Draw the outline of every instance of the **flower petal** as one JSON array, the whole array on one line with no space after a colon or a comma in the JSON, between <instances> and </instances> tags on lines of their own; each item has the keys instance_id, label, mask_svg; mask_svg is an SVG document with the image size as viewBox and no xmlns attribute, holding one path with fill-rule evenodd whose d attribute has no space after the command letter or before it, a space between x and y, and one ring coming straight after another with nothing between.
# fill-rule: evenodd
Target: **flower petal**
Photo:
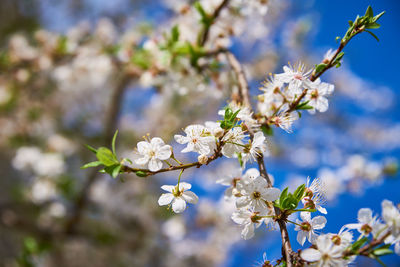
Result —
<instances>
[{"instance_id":1,"label":"flower petal","mask_svg":"<svg viewBox=\"0 0 400 267\"><path fill-rule=\"evenodd\" d=\"M169 192L173 193L172 192L175 187L176 186L168 185L164 185L160 187L162 188L161 189L165 190L165 191Z\"/></svg>"},{"instance_id":2,"label":"flower petal","mask_svg":"<svg viewBox=\"0 0 400 267\"><path fill-rule=\"evenodd\" d=\"M149 143L146 141L141 141L137 143L137 148L139 153L141 154L145 154L148 149L149 151L150 147L150 143Z\"/></svg>"},{"instance_id":3,"label":"flower petal","mask_svg":"<svg viewBox=\"0 0 400 267\"><path fill-rule=\"evenodd\" d=\"M270 201L274 201L279 198L281 191L277 188L267 188L264 192L263 197L265 200Z\"/></svg>"},{"instance_id":4,"label":"flower petal","mask_svg":"<svg viewBox=\"0 0 400 267\"><path fill-rule=\"evenodd\" d=\"M311 223L314 229L323 229L325 226L327 222L327 219L323 216L317 216L312 219Z\"/></svg>"},{"instance_id":5,"label":"flower petal","mask_svg":"<svg viewBox=\"0 0 400 267\"><path fill-rule=\"evenodd\" d=\"M303 250L300 255L303 260L310 262L318 261L320 260L322 255L321 254L318 250L312 248L308 248Z\"/></svg>"},{"instance_id":6,"label":"flower petal","mask_svg":"<svg viewBox=\"0 0 400 267\"><path fill-rule=\"evenodd\" d=\"M188 142L189 142L189 138L181 135L175 135L174 138L176 142L180 144L184 144Z\"/></svg>"},{"instance_id":7,"label":"flower petal","mask_svg":"<svg viewBox=\"0 0 400 267\"><path fill-rule=\"evenodd\" d=\"M179 189L180 191L182 190L186 190L184 191L189 190L190 190L192 186L190 186L192 185L186 182L180 182L179 185Z\"/></svg>"},{"instance_id":8,"label":"flower petal","mask_svg":"<svg viewBox=\"0 0 400 267\"><path fill-rule=\"evenodd\" d=\"M194 193L190 191L186 191L182 194L182 198L187 202L192 204L196 204L198 201L199 200L197 195Z\"/></svg>"},{"instance_id":9,"label":"flower petal","mask_svg":"<svg viewBox=\"0 0 400 267\"><path fill-rule=\"evenodd\" d=\"M165 145L161 147L156 151L156 158L160 159L161 160L165 160L169 159L172 153L172 149L170 145Z\"/></svg>"},{"instance_id":10,"label":"flower petal","mask_svg":"<svg viewBox=\"0 0 400 267\"><path fill-rule=\"evenodd\" d=\"M164 193L166 194L162 194L158 200L158 204L161 206L167 205L171 203L172 202L174 198L173 194L169 193Z\"/></svg>"},{"instance_id":11,"label":"flower petal","mask_svg":"<svg viewBox=\"0 0 400 267\"><path fill-rule=\"evenodd\" d=\"M156 147L159 147L165 145L164 141L162 139L158 137L153 137L155 138L152 138L150 143L152 143L150 144Z\"/></svg>"},{"instance_id":12,"label":"flower petal","mask_svg":"<svg viewBox=\"0 0 400 267\"><path fill-rule=\"evenodd\" d=\"M150 171L154 172L160 170L162 167L162 161L159 160L155 158L151 158L148 165Z\"/></svg>"},{"instance_id":13,"label":"flower petal","mask_svg":"<svg viewBox=\"0 0 400 267\"><path fill-rule=\"evenodd\" d=\"M184 200L180 197L176 198L174 198L172 202L172 208L175 213L179 213L183 212L186 208L186 204L185 200Z\"/></svg>"},{"instance_id":14,"label":"flower petal","mask_svg":"<svg viewBox=\"0 0 400 267\"><path fill-rule=\"evenodd\" d=\"M358 215L358 219L360 223L367 224L372 220L372 210L368 208L363 208L359 210Z\"/></svg>"}]
</instances>

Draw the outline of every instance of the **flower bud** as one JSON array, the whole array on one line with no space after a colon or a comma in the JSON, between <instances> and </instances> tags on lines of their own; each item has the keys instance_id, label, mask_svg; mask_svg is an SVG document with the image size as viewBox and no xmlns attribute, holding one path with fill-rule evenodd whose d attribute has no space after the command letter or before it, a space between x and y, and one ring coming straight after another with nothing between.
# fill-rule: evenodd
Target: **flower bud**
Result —
<instances>
[{"instance_id":1,"label":"flower bud","mask_svg":"<svg viewBox=\"0 0 400 267\"><path fill-rule=\"evenodd\" d=\"M203 154L202 154L198 156L198 162L201 164L206 164L208 162L208 158L207 155Z\"/></svg>"}]
</instances>

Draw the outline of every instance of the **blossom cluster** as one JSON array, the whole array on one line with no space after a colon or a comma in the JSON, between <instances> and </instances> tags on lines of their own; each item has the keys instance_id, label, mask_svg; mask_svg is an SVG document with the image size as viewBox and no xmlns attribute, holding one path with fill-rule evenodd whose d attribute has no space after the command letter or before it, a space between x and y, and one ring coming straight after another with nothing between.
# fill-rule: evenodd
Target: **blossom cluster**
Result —
<instances>
[{"instance_id":1,"label":"blossom cluster","mask_svg":"<svg viewBox=\"0 0 400 267\"><path fill-rule=\"evenodd\" d=\"M303 64L299 63L298 65L292 66L291 65L283 67L284 72L271 76L260 89L265 93L258 96L258 109L261 114L269 119L269 123L274 124L288 132L292 131L291 129L293 122L299 118L298 113L293 111L300 109L308 109L310 113L321 112L325 112L328 108L328 101L327 97L333 93L334 89L334 85L320 81L320 79L312 80L311 77L313 69L307 70ZM296 106L292 106L298 98L301 100ZM304 99L299 98L305 92Z\"/></svg>"},{"instance_id":2,"label":"blossom cluster","mask_svg":"<svg viewBox=\"0 0 400 267\"><path fill-rule=\"evenodd\" d=\"M394 245L395 252L400 255L400 213L399 208L394 205L390 200L382 200L382 217L374 216L372 210L368 208L360 209L358 213L358 223L344 225L338 234L323 234L317 237L313 242L314 247L303 250L300 255L302 259L308 262L313 266L347 266L356 259L355 254L351 254L350 248L354 247L357 242L362 245L366 243L368 239L362 239L360 238L372 236L373 240L377 240L381 239L385 243L389 245ZM353 244L353 235L352 230L357 230L361 236ZM381 247L376 249L376 254L380 255L378 251L387 248Z\"/></svg>"}]
</instances>

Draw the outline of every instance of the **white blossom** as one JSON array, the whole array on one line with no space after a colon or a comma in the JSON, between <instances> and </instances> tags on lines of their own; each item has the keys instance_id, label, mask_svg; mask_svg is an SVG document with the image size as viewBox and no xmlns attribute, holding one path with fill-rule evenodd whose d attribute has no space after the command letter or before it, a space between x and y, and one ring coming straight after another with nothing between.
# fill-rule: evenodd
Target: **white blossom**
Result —
<instances>
[{"instance_id":1,"label":"white blossom","mask_svg":"<svg viewBox=\"0 0 400 267\"><path fill-rule=\"evenodd\" d=\"M321 216L317 216L311 219L311 213L309 212L302 212L301 211L300 216L302 220L296 219L297 224L295 228L296 231L299 231L297 236L297 240L300 245L303 245L307 239L310 243L314 242L318 235L316 234L314 230L319 230L324 228L327 221L325 217Z\"/></svg>"},{"instance_id":2,"label":"white blossom","mask_svg":"<svg viewBox=\"0 0 400 267\"><path fill-rule=\"evenodd\" d=\"M250 143L250 146L246 148L242 154L242 159L244 164L250 159L256 161L258 156L262 155L267 151L267 147L265 143L265 139L266 139L263 133L261 132L256 132L254 135L253 139Z\"/></svg>"},{"instance_id":3,"label":"white blossom","mask_svg":"<svg viewBox=\"0 0 400 267\"><path fill-rule=\"evenodd\" d=\"M301 258L306 261L314 263L312 266L324 267L347 266L348 262L342 258L343 253L344 249L342 246L336 246L332 241L329 235L322 235L317 238L315 242L316 248L308 248L304 250L300 253Z\"/></svg>"},{"instance_id":4,"label":"white blossom","mask_svg":"<svg viewBox=\"0 0 400 267\"><path fill-rule=\"evenodd\" d=\"M305 196L302 200L302 201L306 208L316 209L320 212L324 214L328 214L327 213L326 209L321 206L321 204L326 204L325 189L324 183L323 183L321 179L317 178L314 179L310 185L310 179L308 176L307 179Z\"/></svg>"},{"instance_id":5,"label":"white blossom","mask_svg":"<svg viewBox=\"0 0 400 267\"><path fill-rule=\"evenodd\" d=\"M183 153L190 152L192 151L207 155L211 153L212 149L215 145L215 137L211 135L209 131L204 126L200 125L188 125L185 129L186 136L178 135L174 136L175 140L180 144L187 144L187 147L182 150Z\"/></svg>"},{"instance_id":6,"label":"white blossom","mask_svg":"<svg viewBox=\"0 0 400 267\"><path fill-rule=\"evenodd\" d=\"M150 142L146 141L142 141L138 142L137 147L138 152L141 157L135 160L135 164L143 165L148 164L149 170L154 172L159 170L162 168L163 162L161 161L169 159L172 153L172 149L170 145L165 145L164 141L161 138L155 137L150 140Z\"/></svg>"},{"instance_id":7,"label":"white blossom","mask_svg":"<svg viewBox=\"0 0 400 267\"><path fill-rule=\"evenodd\" d=\"M239 209L232 214L232 220L236 223L244 227L241 233L242 238L246 240L252 238L254 235L254 230L260 226L264 220L263 216L266 214L258 211L254 211L253 209L247 209L243 208L245 209Z\"/></svg>"},{"instance_id":8,"label":"white blossom","mask_svg":"<svg viewBox=\"0 0 400 267\"><path fill-rule=\"evenodd\" d=\"M226 135L221 139L225 142L223 147L222 148L222 154L227 157L229 158L233 157L237 154L235 153L241 153L244 149L244 145L245 147L243 140L246 136L243 131L240 127L235 127L231 129L230 129Z\"/></svg>"},{"instance_id":9,"label":"white blossom","mask_svg":"<svg viewBox=\"0 0 400 267\"><path fill-rule=\"evenodd\" d=\"M277 79L282 82L287 83L289 84L288 89L288 95L292 95L292 96L301 94L303 89L306 88L310 88L312 83L308 78L312 71L312 70L305 71L305 66L300 63L292 67L291 65L283 67L284 73L278 74L274 77Z\"/></svg>"},{"instance_id":10,"label":"white blossom","mask_svg":"<svg viewBox=\"0 0 400 267\"><path fill-rule=\"evenodd\" d=\"M400 237L400 214L399 210L391 201L387 200L383 200L381 206L382 204L382 215L383 219L390 230L392 235L396 238Z\"/></svg>"},{"instance_id":11,"label":"white blossom","mask_svg":"<svg viewBox=\"0 0 400 267\"><path fill-rule=\"evenodd\" d=\"M186 202L193 204L195 204L199 201L197 195L190 191L191 187L191 184L184 182L180 182L178 188L178 185L174 186L170 185L164 185L160 188L170 193L165 193L161 195L158 201L158 205L162 206L171 204L172 208L175 213L179 213L183 212L186 208Z\"/></svg>"},{"instance_id":12,"label":"white blossom","mask_svg":"<svg viewBox=\"0 0 400 267\"><path fill-rule=\"evenodd\" d=\"M274 201L279 197L280 193L280 189L268 187L268 183L263 177L259 176L249 183L244 185L241 191L241 197L237 199L236 203L238 208L242 208L248 206L254 208L255 211L263 211L268 209L267 201Z\"/></svg>"},{"instance_id":13,"label":"white blossom","mask_svg":"<svg viewBox=\"0 0 400 267\"><path fill-rule=\"evenodd\" d=\"M354 229L358 230L361 234L367 236L371 233L375 237L376 234L382 229L382 225L377 218L377 216L372 216L372 210L368 208L363 208L358 211L358 223L352 224L347 224L343 227L345 227L349 229Z\"/></svg>"},{"instance_id":14,"label":"white blossom","mask_svg":"<svg viewBox=\"0 0 400 267\"><path fill-rule=\"evenodd\" d=\"M334 85L327 83L323 82L318 78L317 80L311 83L311 87L307 92L305 99L309 101L307 105L308 105L314 108L314 109L309 110L312 114L316 110L320 112L325 112L328 108L329 104L328 103L328 99L325 97L332 94L334 90Z\"/></svg>"}]
</instances>

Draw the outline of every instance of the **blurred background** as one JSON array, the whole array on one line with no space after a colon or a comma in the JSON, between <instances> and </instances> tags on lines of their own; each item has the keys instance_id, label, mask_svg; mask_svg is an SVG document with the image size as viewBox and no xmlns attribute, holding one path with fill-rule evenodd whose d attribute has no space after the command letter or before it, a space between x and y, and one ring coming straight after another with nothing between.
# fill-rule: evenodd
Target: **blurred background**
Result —
<instances>
[{"instance_id":1,"label":"blurred background","mask_svg":"<svg viewBox=\"0 0 400 267\"><path fill-rule=\"evenodd\" d=\"M239 166L234 159L222 159L204 168L185 171L184 180L193 184L193 191L200 196L200 202L178 216L157 204L161 184L176 183L177 173L162 174L146 178L126 174L115 179L91 169L81 170L80 166L95 159L84 145L109 147L115 130L120 130L116 148L119 155L132 158L134 148L143 135L160 136L179 151L183 148L173 141L173 135L189 124L219 119L216 112L226 104L236 85L224 57L204 58L192 63L187 57L169 53L167 48L172 26L179 25L181 41L195 42L199 26L199 16L192 6L193 1L173 0L146 1L134 0L1 0L0 8L0 266L261 266L264 251L269 259L280 258L280 233L260 227L253 239L244 242L240 237L240 228L230 220L234 204L224 201L224 187L214 182ZM269 73L279 73L288 61L295 63L301 60L310 67L321 61L326 51L337 48L336 36L344 36L348 22L371 5L376 13L387 10L380 22L382 26L377 32L380 42L365 33L356 37L346 48L342 68L329 70L321 79L336 85L328 112L312 115L304 112L291 135L277 128L269 139L270 156L265 159L268 170L273 176L277 187L293 187L305 183L307 176L321 178L327 186L327 225L323 232L338 232L343 224L356 222L358 209L369 206L379 215L383 198L400 203L398 168L400 149L400 116L397 68L400 18L400 3L394 0L368 1L287 0L251 1L234 0L214 26L205 45L208 49L226 47L232 50L244 64L255 102L261 83ZM399 256L386 256L382 259L389 266L400 266ZM207 12L213 11L220 1L200 1ZM356 266L377 266L373 260L359 258ZM301 248L295 243L296 232L290 227L290 235L294 249ZM195 159L194 155L178 154L186 162Z\"/></svg>"}]
</instances>

